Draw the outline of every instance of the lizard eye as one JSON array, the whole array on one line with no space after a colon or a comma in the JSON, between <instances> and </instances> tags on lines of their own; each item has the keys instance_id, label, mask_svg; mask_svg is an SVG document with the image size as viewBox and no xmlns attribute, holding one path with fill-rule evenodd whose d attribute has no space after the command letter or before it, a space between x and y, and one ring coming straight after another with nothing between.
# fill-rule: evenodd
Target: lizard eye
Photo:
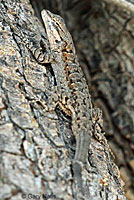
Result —
<instances>
[{"instance_id":1,"label":"lizard eye","mask_svg":"<svg viewBox=\"0 0 134 200\"><path fill-rule=\"evenodd\" d=\"M59 43L59 41L57 40L54 41L57 43Z\"/></svg>"}]
</instances>

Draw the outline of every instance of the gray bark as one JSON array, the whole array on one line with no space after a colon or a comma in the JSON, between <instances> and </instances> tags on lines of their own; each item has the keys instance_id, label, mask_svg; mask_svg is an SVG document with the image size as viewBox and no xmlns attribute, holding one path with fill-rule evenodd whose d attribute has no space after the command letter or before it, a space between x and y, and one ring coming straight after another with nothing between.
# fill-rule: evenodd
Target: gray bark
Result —
<instances>
[{"instance_id":1,"label":"gray bark","mask_svg":"<svg viewBox=\"0 0 134 200\"><path fill-rule=\"evenodd\" d=\"M126 171L127 169L130 175L133 169L133 126L134 122L133 115L133 40L132 25L133 20L131 12L122 11L122 7L118 6L107 1L106 3L102 2L98 4L94 1L49 1L40 1L37 6L36 1L32 1L33 6L36 6L36 13L39 19L35 15L28 0L22 1L13 1L2 0L0 6L1 31L0 50L0 157L0 172L1 176L0 189L0 199L11 199L11 200L28 198L28 194L34 195L31 198L42 199L75 199L73 187L73 180L72 163L75 151L75 138L71 130L71 120L58 109L51 112L44 112L44 107L49 104L49 90L54 84L54 79L50 64L40 66L31 53L26 47L25 42L21 41L15 34L16 29L28 38L33 41L35 46L40 44L42 38L47 39L40 17L40 9L46 8L63 16L73 36L81 65L86 75L95 106L103 109L105 130L107 135L110 139L110 145L115 155L123 180L126 184L126 189L129 195L128 200L133 195L131 191L132 185L127 186L127 182L125 178ZM126 199L123 192L119 171L111 157L111 152L104 136L104 132L102 128L102 119L99 115L101 127L96 126L94 136L91 140L88 157L88 161L82 173L85 178L85 187L90 194L89 199ZM131 175L127 177L130 183L132 180Z\"/></svg>"}]
</instances>

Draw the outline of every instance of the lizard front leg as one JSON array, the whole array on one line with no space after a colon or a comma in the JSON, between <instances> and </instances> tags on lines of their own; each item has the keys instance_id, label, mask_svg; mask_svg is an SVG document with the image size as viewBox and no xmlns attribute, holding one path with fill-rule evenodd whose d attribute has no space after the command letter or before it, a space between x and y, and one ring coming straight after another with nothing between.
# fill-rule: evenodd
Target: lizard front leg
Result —
<instances>
[{"instance_id":1,"label":"lizard front leg","mask_svg":"<svg viewBox=\"0 0 134 200\"><path fill-rule=\"evenodd\" d=\"M42 37L40 41L40 42L36 40L34 35L30 36L32 37L27 37L27 35L26 35L18 28L10 24L10 26L13 32L14 36L19 38L22 44L27 47L32 54L33 56L39 64L52 63L50 62L54 61L56 56L54 51L50 51L49 44L47 40L48 39L43 39L43 35Z\"/></svg>"}]
</instances>

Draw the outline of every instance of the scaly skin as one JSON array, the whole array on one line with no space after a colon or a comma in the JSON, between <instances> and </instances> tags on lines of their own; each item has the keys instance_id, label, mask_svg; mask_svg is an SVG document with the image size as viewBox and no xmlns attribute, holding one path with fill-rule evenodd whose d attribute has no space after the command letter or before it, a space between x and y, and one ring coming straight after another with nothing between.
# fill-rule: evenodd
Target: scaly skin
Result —
<instances>
[{"instance_id":1,"label":"scaly skin","mask_svg":"<svg viewBox=\"0 0 134 200\"><path fill-rule=\"evenodd\" d=\"M89 111L92 107L90 95L88 90L88 86L87 84L81 68L79 65L71 35L68 31L63 20L60 16L53 14L47 10L43 10L41 14L44 22L48 38L50 45L51 52L55 52L57 58L51 63L56 78L57 86L57 90L59 98L59 107L66 113L71 114L72 120L72 128L73 132L76 137L76 146L75 157L73 163L73 169L75 178L79 188L82 190L81 167L86 161L92 132L92 128L90 125L91 115Z\"/></svg>"}]
</instances>

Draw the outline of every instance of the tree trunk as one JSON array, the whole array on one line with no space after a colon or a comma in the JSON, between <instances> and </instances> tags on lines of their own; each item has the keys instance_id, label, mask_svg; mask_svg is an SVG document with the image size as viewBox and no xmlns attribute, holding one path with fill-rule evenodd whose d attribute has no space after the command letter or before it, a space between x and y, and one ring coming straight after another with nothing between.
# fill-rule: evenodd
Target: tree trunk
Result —
<instances>
[{"instance_id":1,"label":"tree trunk","mask_svg":"<svg viewBox=\"0 0 134 200\"><path fill-rule=\"evenodd\" d=\"M134 93L133 86L134 82L133 75L133 34L132 30L133 26L132 9L129 10L129 3L122 0L117 5L116 1L96 1L62 0L31 1L38 19L34 14L33 10L28 0L2 0L0 6L1 29L0 52L0 136L0 170L1 174L0 193L0 199L10 199L14 200L23 199L91 199L95 200L102 199L126 199L123 192L122 187L123 181L125 182L125 188L128 199L134 198L133 189L134 158L133 154L134 148L134 106L133 99ZM109 143L116 157L116 162L120 168L122 180L121 181L119 172L111 157L112 154L105 138L102 123L101 111L97 110L97 119L94 134L91 139L91 143L88 154L88 159L82 172L86 194L81 198L75 186L72 167L72 163L74 158L76 141L71 128L71 119L64 114L61 110L57 108L52 111L48 110L47 113L45 108L49 106L49 99L53 97L54 75L50 64L39 64L26 46L25 39L24 41L19 37L20 33L27 40L32 41L35 48L41 45L41 41L47 39L40 15L40 11L44 8L63 16L73 37L81 66L88 80L90 93L92 94L92 100L95 107L99 107L103 110L104 126ZM96 116L93 116L92 122L96 120Z\"/></svg>"}]
</instances>

